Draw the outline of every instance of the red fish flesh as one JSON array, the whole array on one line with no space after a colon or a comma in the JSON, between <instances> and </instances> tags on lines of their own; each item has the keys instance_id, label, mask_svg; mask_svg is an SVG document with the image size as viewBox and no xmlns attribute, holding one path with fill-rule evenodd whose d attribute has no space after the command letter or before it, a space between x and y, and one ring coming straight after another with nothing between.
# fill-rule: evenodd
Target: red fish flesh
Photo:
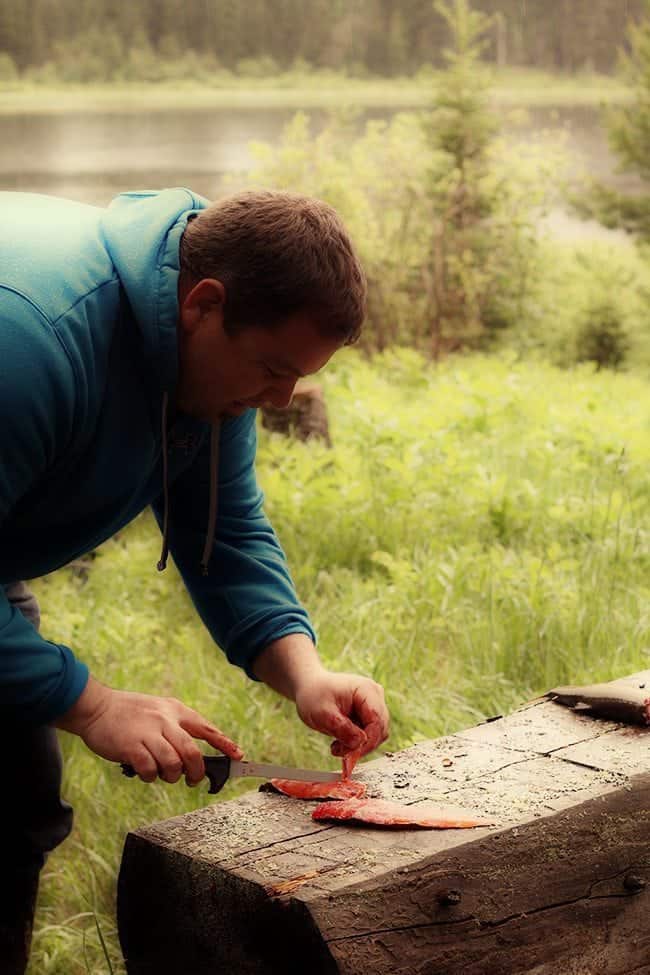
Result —
<instances>
[{"instance_id":1,"label":"red fish flesh","mask_svg":"<svg viewBox=\"0 0 650 975\"><path fill-rule=\"evenodd\" d=\"M364 823L381 826L415 826L440 829L453 828L468 828L492 825L492 820L476 818L473 813L459 809L437 807L430 803L407 805L379 799L352 798L341 801L323 803L312 812L313 820L353 820Z\"/></svg>"},{"instance_id":2,"label":"red fish flesh","mask_svg":"<svg viewBox=\"0 0 650 975\"><path fill-rule=\"evenodd\" d=\"M303 799L342 799L360 798L366 794L366 786L359 782L353 781L307 782L285 779L270 779L271 783L275 789L288 796Z\"/></svg>"},{"instance_id":3,"label":"red fish flesh","mask_svg":"<svg viewBox=\"0 0 650 975\"><path fill-rule=\"evenodd\" d=\"M346 781L350 779L355 766L360 757L361 749L359 748L349 752L342 756L342 778Z\"/></svg>"}]
</instances>

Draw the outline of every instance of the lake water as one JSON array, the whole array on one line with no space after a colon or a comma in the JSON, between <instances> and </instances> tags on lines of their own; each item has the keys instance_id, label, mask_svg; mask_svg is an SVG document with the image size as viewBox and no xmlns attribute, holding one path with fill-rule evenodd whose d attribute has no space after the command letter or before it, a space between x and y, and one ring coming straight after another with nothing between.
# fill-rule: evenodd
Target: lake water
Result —
<instances>
[{"instance_id":1,"label":"lake water","mask_svg":"<svg viewBox=\"0 0 650 975\"><path fill-rule=\"evenodd\" d=\"M199 109L165 111L100 113L78 112L0 117L0 188L54 194L102 205L123 190L184 185L212 199L222 192L224 176L245 172L251 165L250 141L259 140L276 144L294 109ZM594 177L613 179L621 186L631 181L615 174L616 162L608 146L597 107L529 108L526 120L514 126L509 113L502 121L511 140L552 139L562 132L567 149L573 154L575 172L583 169ZM557 208L547 221L562 236L612 236L594 223L580 221ZM389 118L393 110L370 109L358 113L358 130L371 118ZM317 110L309 112L314 133L326 123L327 113Z\"/></svg>"}]
</instances>

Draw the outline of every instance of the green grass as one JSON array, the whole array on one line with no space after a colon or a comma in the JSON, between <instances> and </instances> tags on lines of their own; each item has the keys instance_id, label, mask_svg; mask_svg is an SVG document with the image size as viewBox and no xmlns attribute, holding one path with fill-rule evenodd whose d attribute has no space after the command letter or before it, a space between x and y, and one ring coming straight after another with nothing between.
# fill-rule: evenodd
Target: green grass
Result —
<instances>
[{"instance_id":1,"label":"green grass","mask_svg":"<svg viewBox=\"0 0 650 975\"><path fill-rule=\"evenodd\" d=\"M347 78L332 72L315 73L255 79L221 75L204 81L172 81L156 83L135 82L44 85L26 81L6 82L0 85L0 114L36 114L91 110L97 112L213 108L249 110L264 108L310 109L338 107L342 104L360 107L416 108L426 106L430 101L431 80L437 76L433 73L416 78L376 79ZM564 105L600 105L602 101L619 102L628 98L626 90L616 78L603 75L564 76L523 69L495 72L493 95L496 103L503 106Z\"/></svg>"},{"instance_id":2,"label":"green grass","mask_svg":"<svg viewBox=\"0 0 650 975\"><path fill-rule=\"evenodd\" d=\"M457 358L434 369L409 350L393 352L371 364L349 349L323 377L335 448L295 443L262 432L259 471L267 496L267 509L287 550L299 591L313 613L323 657L331 667L369 673L385 685L393 722L390 750L453 731L511 708L558 682L607 679L647 667L650 650L650 484L650 386L640 378L582 369L567 373L544 365L516 364L511 356ZM255 759L333 767L326 739L300 725L291 705L227 665L198 623L173 567L161 575L154 570L160 542L148 515L101 548L85 580L64 569L34 584L44 609L43 633L71 645L99 678L116 687L174 695L205 712ZM112 766L91 755L78 740L65 735L65 793L76 808L76 827L70 840L49 859L43 884L30 975L75 975L111 972L97 932L101 931L114 973L123 973L114 922L115 884L124 835L140 824L193 810L207 801L205 789L128 781ZM227 787L226 800L245 787Z\"/></svg>"}]
</instances>

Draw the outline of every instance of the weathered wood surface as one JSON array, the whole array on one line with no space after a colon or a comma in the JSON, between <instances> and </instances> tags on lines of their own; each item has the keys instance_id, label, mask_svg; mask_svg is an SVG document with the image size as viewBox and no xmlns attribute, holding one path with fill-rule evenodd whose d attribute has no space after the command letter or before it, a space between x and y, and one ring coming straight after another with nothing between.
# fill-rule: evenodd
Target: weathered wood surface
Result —
<instances>
[{"instance_id":1,"label":"weathered wood surface","mask_svg":"<svg viewBox=\"0 0 650 975\"><path fill-rule=\"evenodd\" d=\"M464 806L495 817L499 825L471 830L383 830L317 823L310 818L314 804L258 791L138 830L127 838L119 882L118 921L129 975L275 975L376 975L633 975L650 974L650 731L598 720L542 700L505 717L365 764L361 775L374 795L410 803L428 800ZM650 685L650 670L626 679Z\"/></svg>"}]
</instances>

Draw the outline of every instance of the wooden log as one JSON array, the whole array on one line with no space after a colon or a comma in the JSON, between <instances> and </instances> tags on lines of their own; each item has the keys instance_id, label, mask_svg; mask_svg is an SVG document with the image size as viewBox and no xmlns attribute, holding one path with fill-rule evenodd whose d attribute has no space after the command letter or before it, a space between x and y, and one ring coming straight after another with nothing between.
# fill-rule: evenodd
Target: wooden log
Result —
<instances>
[{"instance_id":1,"label":"wooden log","mask_svg":"<svg viewBox=\"0 0 650 975\"><path fill-rule=\"evenodd\" d=\"M425 800L464 806L494 817L498 825L471 830L384 830L313 822L313 804L258 791L137 830L127 836L118 888L118 924L128 975L205 975L209 972L239 975L511 975L650 975L650 730L599 720L542 700L505 717L365 763L359 771L371 794L412 804ZM650 684L650 671L626 679Z\"/></svg>"}]
</instances>

